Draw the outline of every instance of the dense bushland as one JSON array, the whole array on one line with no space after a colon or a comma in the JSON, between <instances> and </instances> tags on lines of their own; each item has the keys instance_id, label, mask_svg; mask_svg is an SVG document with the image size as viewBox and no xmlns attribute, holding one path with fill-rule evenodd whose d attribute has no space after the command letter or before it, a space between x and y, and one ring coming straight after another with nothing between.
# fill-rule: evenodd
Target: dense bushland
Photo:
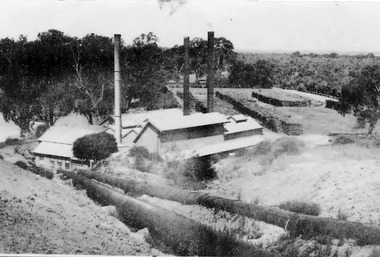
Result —
<instances>
[{"instance_id":1,"label":"dense bushland","mask_svg":"<svg viewBox=\"0 0 380 257\"><path fill-rule=\"evenodd\" d=\"M265 60L273 65L273 86L304 91L310 91L328 94L339 97L342 87L350 83L353 77L354 73L359 71L366 66L380 63L380 59L372 54L351 56L347 55L339 55L335 53L329 54L302 54L296 52L292 54L239 54L237 58L245 62L253 64L260 60Z\"/></svg>"}]
</instances>

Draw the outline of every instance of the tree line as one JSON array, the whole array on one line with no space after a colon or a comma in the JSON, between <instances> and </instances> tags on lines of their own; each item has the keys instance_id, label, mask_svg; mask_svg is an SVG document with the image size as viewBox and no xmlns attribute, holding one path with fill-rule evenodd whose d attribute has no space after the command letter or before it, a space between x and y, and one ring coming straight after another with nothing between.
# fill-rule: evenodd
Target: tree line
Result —
<instances>
[{"instance_id":1,"label":"tree line","mask_svg":"<svg viewBox=\"0 0 380 257\"><path fill-rule=\"evenodd\" d=\"M43 121L50 125L54 124L59 117L74 111L85 116L90 124L94 124L97 120L113 112L113 66L114 50L112 38L93 34L88 34L82 38L72 37L60 31L52 29L45 32L39 33L36 40L28 41L26 37L21 35L17 40L6 38L0 39L0 109L6 121L13 120L24 132L29 130L30 121ZM168 80L173 79L178 80L183 73L184 59L183 61L184 50L183 45L165 49L158 46L158 37L151 32L137 36L129 46L123 41L121 46L122 102L122 110L127 112L133 99L139 99L142 106L162 107L155 104L165 92L165 86ZM207 41L200 38L194 38L191 42L190 54L192 71L199 77L203 76L206 72L206 59ZM220 72L228 68L229 63L236 57L233 45L228 39L222 38L215 38L215 69Z\"/></svg>"},{"instance_id":2,"label":"tree line","mask_svg":"<svg viewBox=\"0 0 380 257\"><path fill-rule=\"evenodd\" d=\"M81 38L72 37L60 31L52 29L38 34L37 39L30 41L22 35L16 40L8 38L0 39L0 109L6 121L13 120L24 132L29 130L30 121L43 121L52 126L59 117L74 111L85 116L90 124L94 124L103 117L113 113L114 92L113 87L113 42L112 38L94 34L89 34ZM302 55L298 52L291 54L236 54L232 41L220 36L214 40L215 58L216 86L222 87L269 88L273 86L304 91L313 91L340 97L342 105L342 114L352 108L363 124L371 120L371 124L375 124L379 117L380 100L378 91L380 59L372 54L355 56L339 55L335 53L320 55L311 53ZM170 107L170 101L160 101L166 94L166 85L169 80L179 81L183 74L184 62L184 45L176 45L170 48L158 47L159 38L151 32L136 37L131 44L121 43L122 111L128 111L134 99L139 99L141 105L150 109ZM193 38L190 42L190 66L192 71L198 78L207 75L207 41L201 38ZM228 72L228 77L222 76L222 72Z\"/></svg>"}]
</instances>

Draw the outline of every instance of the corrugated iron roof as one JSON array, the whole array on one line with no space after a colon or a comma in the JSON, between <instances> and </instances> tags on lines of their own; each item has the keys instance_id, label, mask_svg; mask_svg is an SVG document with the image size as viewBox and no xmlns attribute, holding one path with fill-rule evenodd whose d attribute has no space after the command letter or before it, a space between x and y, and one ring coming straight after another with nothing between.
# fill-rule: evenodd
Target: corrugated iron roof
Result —
<instances>
[{"instance_id":1,"label":"corrugated iron roof","mask_svg":"<svg viewBox=\"0 0 380 257\"><path fill-rule=\"evenodd\" d=\"M48 155L64 157L69 158L73 158L73 154L72 149L73 145L69 144L64 144L49 142L41 142L33 151L33 153L38 154Z\"/></svg>"},{"instance_id":2,"label":"corrugated iron roof","mask_svg":"<svg viewBox=\"0 0 380 257\"><path fill-rule=\"evenodd\" d=\"M214 113L204 113L206 114L198 113L186 116L175 118L171 117L167 117L164 119L149 119L149 123L150 123L161 132L181 129L198 127L202 126L218 124L230 122L228 121L225 115L216 112Z\"/></svg>"},{"instance_id":3,"label":"corrugated iron roof","mask_svg":"<svg viewBox=\"0 0 380 257\"><path fill-rule=\"evenodd\" d=\"M64 144L72 144L76 141L75 140L86 135L95 133L99 133L105 130L105 127L87 125L89 126L84 127L80 127L72 126L74 127L66 126L53 126L48 129L38 140L42 142L52 142Z\"/></svg>"},{"instance_id":4,"label":"corrugated iron roof","mask_svg":"<svg viewBox=\"0 0 380 257\"><path fill-rule=\"evenodd\" d=\"M254 119L250 118L246 120L248 121L240 122L233 122L225 124L224 128L228 131L226 132L225 133L225 134L229 134L247 131L259 129L260 129L264 128L257 122Z\"/></svg>"},{"instance_id":5,"label":"corrugated iron roof","mask_svg":"<svg viewBox=\"0 0 380 257\"><path fill-rule=\"evenodd\" d=\"M240 122L247 121L248 119L248 117L242 114L237 114L239 115L236 115L228 117L228 119L231 119L236 122Z\"/></svg>"}]
</instances>

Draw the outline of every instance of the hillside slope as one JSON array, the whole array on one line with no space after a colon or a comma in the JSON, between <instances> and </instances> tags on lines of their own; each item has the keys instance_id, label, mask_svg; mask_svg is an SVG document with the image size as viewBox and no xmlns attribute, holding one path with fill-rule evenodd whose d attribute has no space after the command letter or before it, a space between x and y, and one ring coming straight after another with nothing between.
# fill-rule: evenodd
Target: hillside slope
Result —
<instances>
[{"instance_id":1,"label":"hillside slope","mask_svg":"<svg viewBox=\"0 0 380 257\"><path fill-rule=\"evenodd\" d=\"M151 248L139 234L133 233L122 223L86 197L84 191L77 191L71 186L59 180L48 180L21 169L7 162L0 160L0 226L1 230L0 237L0 253L24 253L59 254L143 255L160 254L159 252Z\"/></svg>"}]
</instances>

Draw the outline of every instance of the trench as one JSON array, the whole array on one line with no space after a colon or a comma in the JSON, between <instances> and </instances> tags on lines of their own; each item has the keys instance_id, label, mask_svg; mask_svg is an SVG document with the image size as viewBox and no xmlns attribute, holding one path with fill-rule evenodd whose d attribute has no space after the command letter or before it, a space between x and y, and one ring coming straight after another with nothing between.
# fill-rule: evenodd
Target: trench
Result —
<instances>
[{"instance_id":1,"label":"trench","mask_svg":"<svg viewBox=\"0 0 380 257\"><path fill-rule=\"evenodd\" d=\"M139 229L148 228L151 239L159 246L165 245L165 250L170 249L171 252L178 255L221 256L276 256L276 255L246 242L239 240L216 231L206 226L183 217L152 204L147 203L124 194L107 185L101 183L70 172L61 172L66 176L72 179L74 186L79 187L86 190L87 195L93 200L103 205L111 205L115 206L118 212L120 220L128 226Z\"/></svg>"}]
</instances>

